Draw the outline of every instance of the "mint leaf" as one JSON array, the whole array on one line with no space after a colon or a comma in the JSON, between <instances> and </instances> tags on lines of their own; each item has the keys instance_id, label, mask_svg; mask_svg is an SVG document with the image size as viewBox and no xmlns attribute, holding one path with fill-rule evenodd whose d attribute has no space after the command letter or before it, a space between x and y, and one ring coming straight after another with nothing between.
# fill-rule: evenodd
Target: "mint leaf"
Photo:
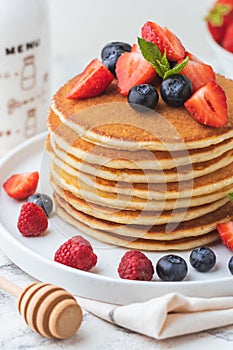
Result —
<instances>
[{"instance_id":1,"label":"mint leaf","mask_svg":"<svg viewBox=\"0 0 233 350\"><path fill-rule=\"evenodd\" d=\"M138 38L138 44L140 49L143 56L148 62L152 64L152 65L155 69L158 75L160 75L163 79L164 73L163 67L160 63L163 57L157 45L151 42L147 42L146 40L142 38Z\"/></svg>"},{"instance_id":2,"label":"mint leaf","mask_svg":"<svg viewBox=\"0 0 233 350\"><path fill-rule=\"evenodd\" d=\"M233 201L233 192L232 192L228 194L228 198Z\"/></svg>"},{"instance_id":3,"label":"mint leaf","mask_svg":"<svg viewBox=\"0 0 233 350\"><path fill-rule=\"evenodd\" d=\"M168 60L166 56L166 52L164 52L164 53L161 60L161 64L163 65L165 72L170 69L170 65Z\"/></svg>"},{"instance_id":4,"label":"mint leaf","mask_svg":"<svg viewBox=\"0 0 233 350\"><path fill-rule=\"evenodd\" d=\"M162 55L157 45L151 42L146 41L145 39L141 38L138 37L138 43L141 51L144 57L146 56L148 61L151 61L152 64L157 58L160 61L162 59Z\"/></svg>"},{"instance_id":5,"label":"mint leaf","mask_svg":"<svg viewBox=\"0 0 233 350\"><path fill-rule=\"evenodd\" d=\"M164 79L173 74L177 74L178 73L185 67L189 60L189 59L188 55L181 63L177 64L171 69L170 69L165 73L164 78Z\"/></svg>"},{"instance_id":6,"label":"mint leaf","mask_svg":"<svg viewBox=\"0 0 233 350\"><path fill-rule=\"evenodd\" d=\"M173 68L170 68L170 65L168 60L166 56L166 52L165 51L163 55L157 45L151 42L149 42L142 38L138 38L138 44L140 49L143 56L154 68L159 76L163 79L164 79L173 74L177 74L178 73L185 67L189 60L188 56L180 63L175 65Z\"/></svg>"}]
</instances>

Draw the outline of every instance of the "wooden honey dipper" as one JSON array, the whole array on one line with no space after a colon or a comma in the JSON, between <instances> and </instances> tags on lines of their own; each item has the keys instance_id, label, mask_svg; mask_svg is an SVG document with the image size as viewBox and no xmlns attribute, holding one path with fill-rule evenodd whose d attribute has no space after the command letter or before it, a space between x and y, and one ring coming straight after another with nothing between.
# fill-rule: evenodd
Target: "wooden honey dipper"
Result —
<instances>
[{"instance_id":1,"label":"wooden honey dipper","mask_svg":"<svg viewBox=\"0 0 233 350\"><path fill-rule=\"evenodd\" d=\"M75 298L63 288L50 284L36 282L29 285L24 288L21 288L15 284L4 278L0 277L0 288L12 295L17 297L17 307L19 312L31 328L33 330L43 336L50 338L66 339L74 335L80 326L82 321L82 311Z\"/></svg>"}]
</instances>

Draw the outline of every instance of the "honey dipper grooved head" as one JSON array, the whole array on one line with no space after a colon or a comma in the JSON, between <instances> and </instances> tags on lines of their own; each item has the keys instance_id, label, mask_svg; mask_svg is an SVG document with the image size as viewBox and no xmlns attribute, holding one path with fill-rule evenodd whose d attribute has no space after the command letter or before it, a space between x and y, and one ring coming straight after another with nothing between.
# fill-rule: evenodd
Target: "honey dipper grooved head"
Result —
<instances>
[{"instance_id":1,"label":"honey dipper grooved head","mask_svg":"<svg viewBox=\"0 0 233 350\"><path fill-rule=\"evenodd\" d=\"M25 288L18 299L18 309L28 325L36 332L46 337L64 339L68 338L74 335L80 326L82 321L82 310L72 295L62 288L50 284L42 283L33 283Z\"/></svg>"}]
</instances>

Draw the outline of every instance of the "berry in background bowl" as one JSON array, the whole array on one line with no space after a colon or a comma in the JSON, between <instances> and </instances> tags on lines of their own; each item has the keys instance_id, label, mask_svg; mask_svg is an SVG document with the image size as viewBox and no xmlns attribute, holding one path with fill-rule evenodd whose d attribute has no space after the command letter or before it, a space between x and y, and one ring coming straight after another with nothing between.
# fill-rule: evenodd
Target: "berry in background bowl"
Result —
<instances>
[{"instance_id":1,"label":"berry in background bowl","mask_svg":"<svg viewBox=\"0 0 233 350\"><path fill-rule=\"evenodd\" d=\"M216 63L217 67L216 68L219 72L229 78L233 79L233 0L216 0L211 7L206 17L205 16L206 24L206 39L211 49L214 53L217 62Z\"/></svg>"}]
</instances>

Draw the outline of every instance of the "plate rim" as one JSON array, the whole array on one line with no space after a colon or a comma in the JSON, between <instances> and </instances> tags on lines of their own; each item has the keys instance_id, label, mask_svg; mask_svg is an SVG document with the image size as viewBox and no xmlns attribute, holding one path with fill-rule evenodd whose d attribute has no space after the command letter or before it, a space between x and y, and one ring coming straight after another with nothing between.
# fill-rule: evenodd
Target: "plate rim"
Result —
<instances>
[{"instance_id":1,"label":"plate rim","mask_svg":"<svg viewBox=\"0 0 233 350\"><path fill-rule=\"evenodd\" d=\"M224 285L227 290L221 294L226 295L231 295L230 291L232 290L233 282L233 278L231 275L220 278L213 279L195 280L168 282L155 280L149 281L138 281L122 279L117 279L113 277L105 276L95 273L78 270L58 263L43 256L32 250L26 246L10 233L5 225L0 220L0 235L4 240L3 248L1 247L2 250L5 255L24 271L36 278L41 279L41 274L24 266L16 256L10 252L9 246L13 245L17 247L19 251L23 251L28 256L37 261L41 261L53 271L54 270L62 271L69 275L79 277L89 284L95 284L95 282L105 284L112 284L111 288L118 285L121 289L125 287L140 289L139 291L146 289L158 289L151 293L146 293L146 295L161 295L161 293L157 290L161 289L162 294L167 290L170 292L174 290L178 290L187 289L184 294L196 296L206 296L210 295L214 296L218 296L219 292L213 293L197 293L198 288L203 290L204 287L210 287L218 285ZM0 173L7 164L8 166L12 158L23 150L25 151L31 144L42 143L47 135L47 130L21 143L5 155L0 161ZM101 301L106 301L106 298L99 293L96 298L91 292L88 296L82 294L88 294L84 292L77 293L71 286L68 286L68 290L77 295ZM129 301L122 297L118 298L112 297L109 298L108 302L114 302L118 301L119 305ZM45 279L50 283L54 283L58 280L51 278L46 277ZM130 301L138 301L136 296L135 300L131 298ZM196 293L192 293L193 289L195 289ZM231 286L227 287L229 283Z\"/></svg>"}]
</instances>

